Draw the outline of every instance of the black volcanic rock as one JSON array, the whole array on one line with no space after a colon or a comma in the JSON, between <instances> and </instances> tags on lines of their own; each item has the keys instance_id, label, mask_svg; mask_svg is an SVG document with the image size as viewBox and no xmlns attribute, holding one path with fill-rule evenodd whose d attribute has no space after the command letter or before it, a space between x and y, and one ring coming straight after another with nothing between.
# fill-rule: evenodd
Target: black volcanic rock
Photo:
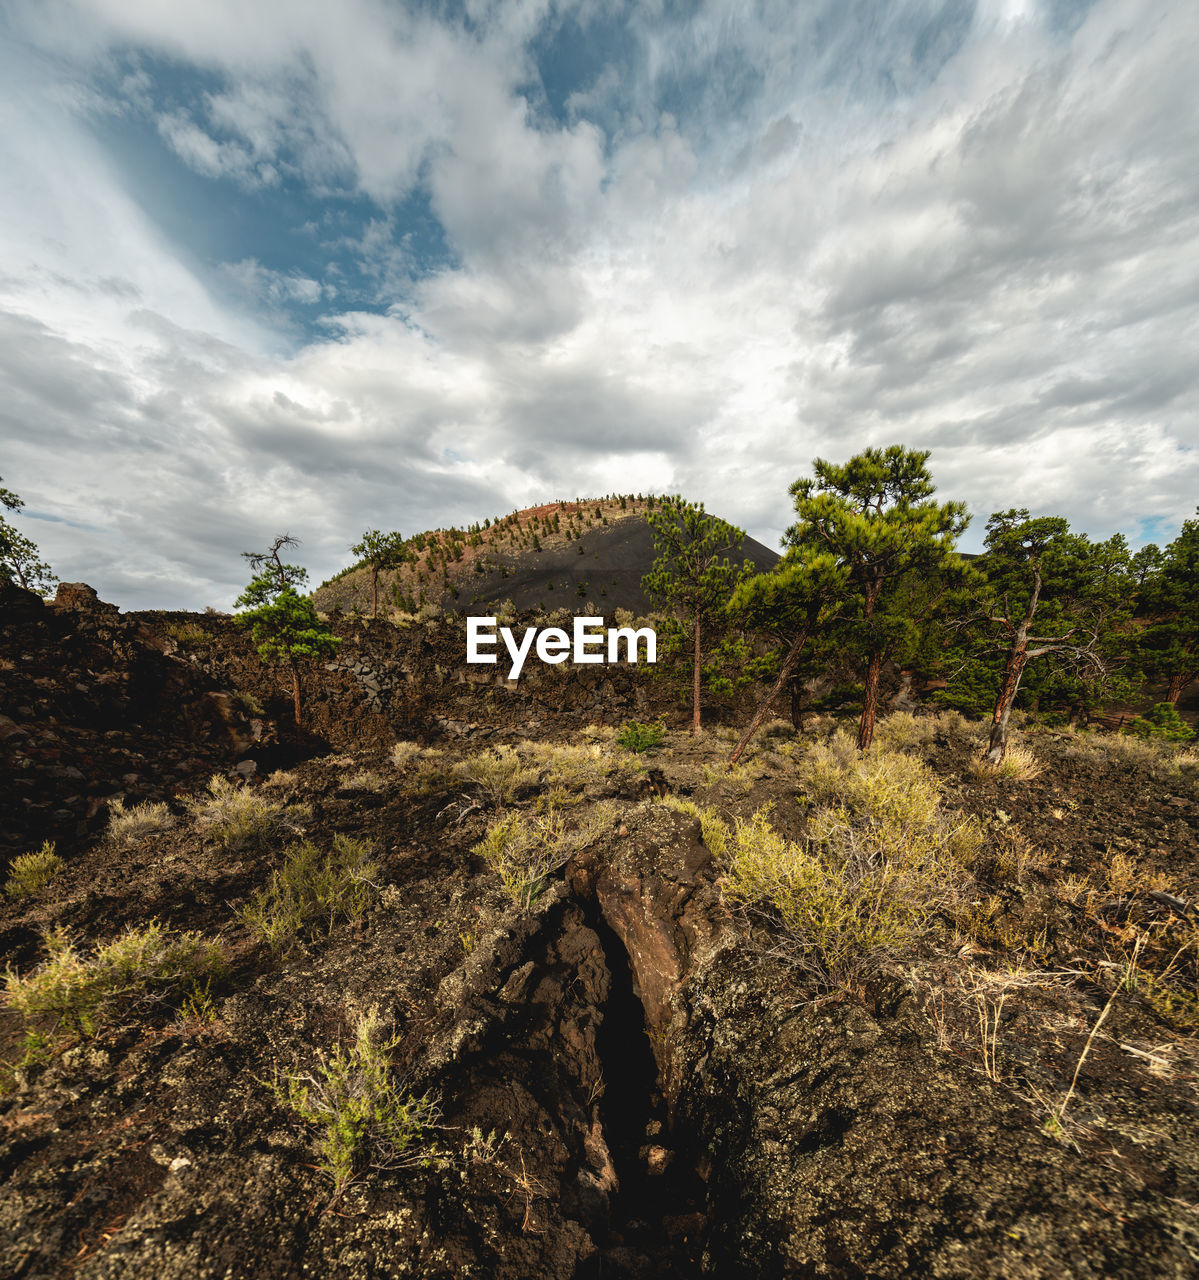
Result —
<instances>
[{"instance_id":1,"label":"black volcanic rock","mask_svg":"<svg viewBox=\"0 0 1199 1280\"><path fill-rule=\"evenodd\" d=\"M407 567L395 575L380 575L380 610L394 585L412 599L423 589L426 599L450 612L476 613L510 600L518 610L568 608L608 614L623 608L642 616L656 606L640 586L655 558L652 531L643 511L624 511L613 503L602 505L583 503L582 511L602 510L606 523L594 523L579 536L545 535L543 525L538 528L540 550L511 545L506 528L498 525L482 532L482 547L466 547L462 556L446 565L446 580L437 571L430 582L418 585L413 568ZM369 571L356 568L312 593L319 609L371 610ZM779 554L750 537L726 550L733 563L748 559L759 570L767 570L777 563ZM532 514L551 517L562 509L559 503L519 513L522 530L530 531Z\"/></svg>"}]
</instances>

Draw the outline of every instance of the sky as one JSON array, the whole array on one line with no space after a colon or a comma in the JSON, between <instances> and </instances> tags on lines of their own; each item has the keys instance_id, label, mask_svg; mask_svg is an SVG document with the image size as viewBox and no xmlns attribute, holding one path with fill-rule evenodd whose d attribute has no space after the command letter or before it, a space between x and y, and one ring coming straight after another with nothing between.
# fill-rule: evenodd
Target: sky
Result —
<instances>
[{"instance_id":1,"label":"sky","mask_svg":"<svg viewBox=\"0 0 1199 1280\"><path fill-rule=\"evenodd\" d=\"M773 547L791 518L790 481L870 445L927 449L940 496L967 501L974 521L961 546L978 550L989 513L1014 506L1064 516L1093 537L1168 540L1199 501L1199 10L1192 0L759 0L525 0L394 3L372 0L0 0L0 477L27 502L16 522L64 580L87 581L122 608L228 608L248 578L239 554L291 532L315 583L345 565L363 530L459 526L533 503L610 491L681 492Z\"/></svg>"}]
</instances>

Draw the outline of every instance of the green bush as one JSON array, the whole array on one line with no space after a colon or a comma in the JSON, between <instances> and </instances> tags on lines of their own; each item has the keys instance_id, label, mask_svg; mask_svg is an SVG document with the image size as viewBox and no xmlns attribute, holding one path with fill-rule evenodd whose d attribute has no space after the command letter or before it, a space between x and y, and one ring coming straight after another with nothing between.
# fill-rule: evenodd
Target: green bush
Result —
<instances>
[{"instance_id":1,"label":"green bush","mask_svg":"<svg viewBox=\"0 0 1199 1280\"><path fill-rule=\"evenodd\" d=\"M661 746L664 739L664 726L660 721L647 723L631 721L618 732L616 740L621 747L638 754L655 749Z\"/></svg>"},{"instance_id":2,"label":"green bush","mask_svg":"<svg viewBox=\"0 0 1199 1280\"><path fill-rule=\"evenodd\" d=\"M700 813L705 843L726 870L726 897L772 916L783 930L786 948L818 987L850 983L882 955L903 951L926 932L937 913L954 910L965 898L982 845L982 831L972 819L954 820L942 811L936 778L921 760L879 747L861 756L847 734L840 732L827 743L813 744L799 761L799 774L814 804L803 841L788 840L771 827L766 806L750 820L736 819L731 826L710 812Z\"/></svg>"},{"instance_id":3,"label":"green bush","mask_svg":"<svg viewBox=\"0 0 1199 1280\"><path fill-rule=\"evenodd\" d=\"M330 932L337 918L353 919L362 915L379 889L373 879L378 873L378 864L371 860L372 849L369 843L338 834L333 837L333 847L327 853L308 841L285 850L283 866L274 872L268 885L257 892L239 914L253 932L278 951L307 925L325 921Z\"/></svg>"},{"instance_id":4,"label":"green bush","mask_svg":"<svg viewBox=\"0 0 1199 1280\"><path fill-rule=\"evenodd\" d=\"M64 868L65 864L55 851L55 843L46 840L38 851L18 856L12 863L4 891L7 896L14 899L30 895L43 887Z\"/></svg>"},{"instance_id":5,"label":"green bush","mask_svg":"<svg viewBox=\"0 0 1199 1280\"><path fill-rule=\"evenodd\" d=\"M335 1196L341 1193L367 1158L377 1168L395 1168L429 1163L437 1158L428 1141L440 1117L436 1103L429 1096L416 1097L402 1090L393 1079L389 1054L397 1041L383 1039L378 1012L373 1008L357 1021L354 1041L348 1048L338 1043L329 1057L320 1053L315 1072L278 1079L270 1085L277 1099L309 1124L318 1125L322 1132L318 1148L321 1168L333 1181Z\"/></svg>"},{"instance_id":6,"label":"green bush","mask_svg":"<svg viewBox=\"0 0 1199 1280\"><path fill-rule=\"evenodd\" d=\"M1129 732L1139 737L1157 739L1170 742L1179 742L1190 741L1196 734L1181 718L1175 706L1168 702L1162 702L1154 705L1145 718L1137 717L1129 727Z\"/></svg>"}]
</instances>

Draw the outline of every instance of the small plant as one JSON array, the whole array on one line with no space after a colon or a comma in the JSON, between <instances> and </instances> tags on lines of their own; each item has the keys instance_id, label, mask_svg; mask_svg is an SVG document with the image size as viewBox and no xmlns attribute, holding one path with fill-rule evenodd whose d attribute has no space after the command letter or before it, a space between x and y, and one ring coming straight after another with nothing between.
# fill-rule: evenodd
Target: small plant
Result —
<instances>
[{"instance_id":1,"label":"small plant","mask_svg":"<svg viewBox=\"0 0 1199 1280\"><path fill-rule=\"evenodd\" d=\"M730 766L723 763L705 765L703 771L703 782L705 786L712 787L726 784L736 795L743 796L748 795L754 785L756 778L756 772L752 766L752 760L744 763Z\"/></svg>"},{"instance_id":2,"label":"small plant","mask_svg":"<svg viewBox=\"0 0 1199 1280\"><path fill-rule=\"evenodd\" d=\"M370 770L362 770L344 778L339 784L339 789L352 791L377 792L384 790L387 785L387 780L379 774Z\"/></svg>"},{"instance_id":3,"label":"small plant","mask_svg":"<svg viewBox=\"0 0 1199 1280\"><path fill-rule=\"evenodd\" d=\"M295 845L285 851L283 866L273 873L269 884L255 894L239 914L252 931L275 950L281 950L305 925L325 920L330 931L337 918L354 919L362 915L379 890L373 879L378 874L378 864L371 860L372 848L368 843L339 834L334 835L332 850L325 852L309 841Z\"/></svg>"},{"instance_id":4,"label":"small plant","mask_svg":"<svg viewBox=\"0 0 1199 1280\"><path fill-rule=\"evenodd\" d=\"M602 802L591 807L572 822L551 811L543 816L530 816L517 812L509 813L489 828L483 840L474 846L471 852L481 857L499 877L505 891L517 905L527 909L545 889L549 876L564 865L574 853L594 842L613 821L615 810L611 804Z\"/></svg>"},{"instance_id":5,"label":"small plant","mask_svg":"<svg viewBox=\"0 0 1199 1280\"><path fill-rule=\"evenodd\" d=\"M397 769L406 770L422 755L422 749L418 743L410 741L397 741L392 748L391 759Z\"/></svg>"},{"instance_id":6,"label":"small plant","mask_svg":"<svg viewBox=\"0 0 1199 1280\"><path fill-rule=\"evenodd\" d=\"M165 803L148 802L126 809L123 800L118 799L110 803L108 833L111 840L120 847L130 847L150 835L169 830L175 826L177 820Z\"/></svg>"},{"instance_id":7,"label":"small plant","mask_svg":"<svg viewBox=\"0 0 1199 1280\"><path fill-rule=\"evenodd\" d=\"M6 1002L28 1025L49 1022L51 1033L59 1027L90 1037L112 1013L150 993L166 994L183 989L193 990L200 981L221 976L225 968L222 948L192 932L175 933L155 920L140 928L131 928L111 942L99 946L90 957L79 952L62 926L45 934L48 960L23 978L10 968L5 975Z\"/></svg>"},{"instance_id":8,"label":"small plant","mask_svg":"<svg viewBox=\"0 0 1199 1280\"><path fill-rule=\"evenodd\" d=\"M284 832L298 833L301 822L307 819L309 813L303 806L288 806L279 801L267 798L247 787L236 785L220 775L214 775L208 782L206 795L188 800L186 804L201 831L223 850L233 852L262 848L270 838Z\"/></svg>"},{"instance_id":9,"label":"small plant","mask_svg":"<svg viewBox=\"0 0 1199 1280\"><path fill-rule=\"evenodd\" d=\"M1002 761L995 765L991 764L985 757L977 758L971 761L970 770L977 777L994 776L1006 778L1016 781L1028 781L1042 774L1043 767L1031 750L1023 744L1009 743Z\"/></svg>"},{"instance_id":10,"label":"small plant","mask_svg":"<svg viewBox=\"0 0 1199 1280\"><path fill-rule=\"evenodd\" d=\"M416 1097L402 1089L393 1078L389 1054L398 1041L385 1038L377 1010L373 1008L358 1019L353 1042L348 1047L339 1043L330 1055L319 1054L314 1072L274 1080L270 1085L278 1101L321 1132L318 1148L321 1170L332 1180L335 1198L341 1194L368 1160L374 1168L389 1169L427 1165L439 1157L429 1140L440 1119L438 1105L428 1096Z\"/></svg>"},{"instance_id":11,"label":"small plant","mask_svg":"<svg viewBox=\"0 0 1199 1280\"><path fill-rule=\"evenodd\" d=\"M653 750L661 746L664 739L664 725L659 721L650 723L631 721L616 734L616 742L625 749L637 754Z\"/></svg>"},{"instance_id":12,"label":"small plant","mask_svg":"<svg viewBox=\"0 0 1199 1280\"><path fill-rule=\"evenodd\" d=\"M200 648L210 646L213 642L213 635L203 628L190 623L168 624L165 630L167 635L174 639L178 644L192 648Z\"/></svg>"},{"instance_id":13,"label":"small plant","mask_svg":"<svg viewBox=\"0 0 1199 1280\"><path fill-rule=\"evenodd\" d=\"M453 769L456 775L478 785L487 796L495 808L500 808L514 800L521 791L537 782L539 773L536 767L526 764L516 750L505 744L492 750L482 752L458 763Z\"/></svg>"},{"instance_id":14,"label":"small plant","mask_svg":"<svg viewBox=\"0 0 1199 1280\"><path fill-rule=\"evenodd\" d=\"M201 1029L212 1025L219 1019L211 993L211 977L202 987L197 983L180 1007L178 1020L181 1027Z\"/></svg>"},{"instance_id":15,"label":"small plant","mask_svg":"<svg viewBox=\"0 0 1199 1280\"><path fill-rule=\"evenodd\" d=\"M55 851L55 843L46 840L38 851L17 856L12 863L4 889L6 896L15 899L27 896L39 890L64 869L65 864Z\"/></svg>"}]
</instances>

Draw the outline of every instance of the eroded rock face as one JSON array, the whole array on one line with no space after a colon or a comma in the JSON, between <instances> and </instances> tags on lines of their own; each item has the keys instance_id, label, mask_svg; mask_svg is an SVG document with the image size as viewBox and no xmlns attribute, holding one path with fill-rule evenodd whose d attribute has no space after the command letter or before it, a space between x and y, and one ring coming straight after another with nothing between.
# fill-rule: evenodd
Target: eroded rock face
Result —
<instances>
[{"instance_id":1,"label":"eroded rock face","mask_svg":"<svg viewBox=\"0 0 1199 1280\"><path fill-rule=\"evenodd\" d=\"M73 610L92 613L119 614L117 606L100 600L94 588L84 583L70 583L60 582L57 587L56 595L52 603L54 608L62 610Z\"/></svg>"},{"instance_id":2,"label":"eroded rock face","mask_svg":"<svg viewBox=\"0 0 1199 1280\"><path fill-rule=\"evenodd\" d=\"M244 705L197 666L169 655L163 641L104 601L85 583L62 583L50 608L34 595L6 585L0 593L0 776L0 872L12 858L50 838L64 855L103 826L108 798L122 796L134 803L169 796L177 787L196 783L257 743Z\"/></svg>"}]
</instances>

